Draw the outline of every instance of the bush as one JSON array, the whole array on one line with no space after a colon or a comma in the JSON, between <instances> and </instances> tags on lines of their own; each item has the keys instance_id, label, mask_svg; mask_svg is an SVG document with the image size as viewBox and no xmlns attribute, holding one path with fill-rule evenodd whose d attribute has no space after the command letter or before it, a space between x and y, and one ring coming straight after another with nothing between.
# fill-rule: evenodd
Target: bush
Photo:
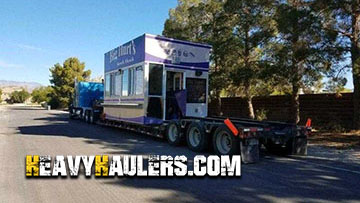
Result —
<instances>
[{"instance_id":1,"label":"bush","mask_svg":"<svg viewBox=\"0 0 360 203\"><path fill-rule=\"evenodd\" d=\"M48 103L48 105L50 105L52 109L55 109L60 108L60 101L55 97L51 97Z\"/></svg>"},{"instance_id":2,"label":"bush","mask_svg":"<svg viewBox=\"0 0 360 203\"><path fill-rule=\"evenodd\" d=\"M42 87L34 89L32 93L31 94L32 98L32 102L35 103L40 103L44 102L48 103L49 102L51 98L50 98L52 90L52 88L48 86L49 87Z\"/></svg>"},{"instance_id":3,"label":"bush","mask_svg":"<svg viewBox=\"0 0 360 203\"><path fill-rule=\"evenodd\" d=\"M27 91L23 89L24 90L19 91L15 91L10 94L10 98L8 99L8 103L24 103L30 96L30 95Z\"/></svg>"}]
</instances>

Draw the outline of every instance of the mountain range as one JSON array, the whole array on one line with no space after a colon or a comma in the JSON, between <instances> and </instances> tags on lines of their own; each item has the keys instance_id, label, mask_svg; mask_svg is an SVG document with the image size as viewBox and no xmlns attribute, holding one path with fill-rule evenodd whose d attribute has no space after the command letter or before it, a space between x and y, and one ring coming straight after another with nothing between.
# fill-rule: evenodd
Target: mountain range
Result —
<instances>
[{"instance_id":1,"label":"mountain range","mask_svg":"<svg viewBox=\"0 0 360 203\"><path fill-rule=\"evenodd\" d=\"M0 88L3 89L19 89L23 88L29 92L32 92L33 89L43 86L42 84L35 82L26 82L14 81L4 80L0 80Z\"/></svg>"}]
</instances>

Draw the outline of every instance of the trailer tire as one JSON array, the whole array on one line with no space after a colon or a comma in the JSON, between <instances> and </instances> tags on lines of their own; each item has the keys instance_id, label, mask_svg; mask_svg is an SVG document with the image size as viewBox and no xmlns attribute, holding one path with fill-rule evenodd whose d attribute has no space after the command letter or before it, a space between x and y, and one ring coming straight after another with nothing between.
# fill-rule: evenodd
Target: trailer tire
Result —
<instances>
[{"instance_id":1,"label":"trailer tire","mask_svg":"<svg viewBox=\"0 0 360 203\"><path fill-rule=\"evenodd\" d=\"M90 111L89 116L89 122L90 124L94 124L94 119L95 121L94 116L94 112L92 111Z\"/></svg>"},{"instance_id":2,"label":"trailer tire","mask_svg":"<svg viewBox=\"0 0 360 203\"><path fill-rule=\"evenodd\" d=\"M192 122L188 127L186 135L186 139L188 147L193 151L199 152L203 151L207 148L208 144L208 139L206 135L204 127L198 122Z\"/></svg>"},{"instance_id":3,"label":"trailer tire","mask_svg":"<svg viewBox=\"0 0 360 203\"><path fill-rule=\"evenodd\" d=\"M166 128L166 138L169 144L173 146L179 146L181 143L182 139L181 128L179 123L174 121L170 121Z\"/></svg>"},{"instance_id":4,"label":"trailer tire","mask_svg":"<svg viewBox=\"0 0 360 203\"><path fill-rule=\"evenodd\" d=\"M88 123L89 123L89 112L87 109L85 112L85 122Z\"/></svg>"},{"instance_id":5,"label":"trailer tire","mask_svg":"<svg viewBox=\"0 0 360 203\"><path fill-rule=\"evenodd\" d=\"M240 146L239 138L238 137L233 135L233 133L229 130L227 126L223 125L220 125L215 131L213 137L213 147L215 152L219 155L230 155L239 154Z\"/></svg>"},{"instance_id":6,"label":"trailer tire","mask_svg":"<svg viewBox=\"0 0 360 203\"><path fill-rule=\"evenodd\" d=\"M73 113L73 109L71 107L69 110L69 114L68 112L69 119L73 119L74 117Z\"/></svg>"}]
</instances>

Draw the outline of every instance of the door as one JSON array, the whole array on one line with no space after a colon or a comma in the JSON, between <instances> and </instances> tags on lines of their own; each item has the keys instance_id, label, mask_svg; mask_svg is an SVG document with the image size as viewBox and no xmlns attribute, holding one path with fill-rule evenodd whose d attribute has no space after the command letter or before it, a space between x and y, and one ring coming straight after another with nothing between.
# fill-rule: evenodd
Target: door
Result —
<instances>
[{"instance_id":1,"label":"door","mask_svg":"<svg viewBox=\"0 0 360 203\"><path fill-rule=\"evenodd\" d=\"M156 64L150 63L149 68L148 95L147 117L157 118L159 119L163 119L164 114L163 87L163 82L164 68L162 64Z\"/></svg>"},{"instance_id":2,"label":"door","mask_svg":"<svg viewBox=\"0 0 360 203\"><path fill-rule=\"evenodd\" d=\"M185 96L186 98L186 95L184 91L184 72L180 71L166 71L166 96L165 119L167 120L178 119L183 116L185 116L186 101Z\"/></svg>"}]
</instances>

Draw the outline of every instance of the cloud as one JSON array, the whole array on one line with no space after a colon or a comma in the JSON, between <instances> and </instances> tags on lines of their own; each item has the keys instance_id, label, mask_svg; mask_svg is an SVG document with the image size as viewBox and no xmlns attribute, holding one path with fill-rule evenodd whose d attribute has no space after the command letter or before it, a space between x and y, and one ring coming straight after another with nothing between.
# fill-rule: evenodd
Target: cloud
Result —
<instances>
[{"instance_id":1,"label":"cloud","mask_svg":"<svg viewBox=\"0 0 360 203\"><path fill-rule=\"evenodd\" d=\"M30 45L24 44L16 44L16 46L22 49L27 50L40 51L44 50L42 48Z\"/></svg>"},{"instance_id":2,"label":"cloud","mask_svg":"<svg viewBox=\"0 0 360 203\"><path fill-rule=\"evenodd\" d=\"M24 66L20 64L16 64L8 63L0 59L0 68L20 68L24 67Z\"/></svg>"}]
</instances>

